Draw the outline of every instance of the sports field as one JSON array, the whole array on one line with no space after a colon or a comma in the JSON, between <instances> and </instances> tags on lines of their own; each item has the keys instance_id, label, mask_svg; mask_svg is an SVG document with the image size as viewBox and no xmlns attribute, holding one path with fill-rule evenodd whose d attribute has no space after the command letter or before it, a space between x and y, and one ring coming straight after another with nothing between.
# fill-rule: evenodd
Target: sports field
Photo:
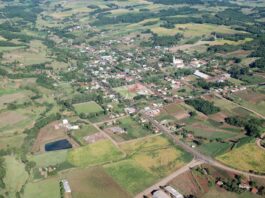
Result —
<instances>
[{"instance_id":1,"label":"sports field","mask_svg":"<svg viewBox=\"0 0 265 198\"><path fill-rule=\"evenodd\" d=\"M96 102L92 101L88 102L76 104L74 106L75 109L78 114L83 113L97 113L103 111L103 110Z\"/></svg>"}]
</instances>

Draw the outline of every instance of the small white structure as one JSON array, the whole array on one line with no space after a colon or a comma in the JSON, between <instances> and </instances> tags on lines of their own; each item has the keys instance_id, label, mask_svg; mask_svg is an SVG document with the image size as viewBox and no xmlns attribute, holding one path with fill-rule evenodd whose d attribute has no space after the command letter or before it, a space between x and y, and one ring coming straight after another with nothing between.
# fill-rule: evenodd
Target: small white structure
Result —
<instances>
[{"instance_id":1,"label":"small white structure","mask_svg":"<svg viewBox=\"0 0 265 198\"><path fill-rule=\"evenodd\" d=\"M63 125L65 125L69 124L68 120L67 119L63 119Z\"/></svg>"},{"instance_id":2,"label":"small white structure","mask_svg":"<svg viewBox=\"0 0 265 198\"><path fill-rule=\"evenodd\" d=\"M79 126L77 125L72 125L74 126L70 126L69 129L72 130L78 130L79 128Z\"/></svg>"},{"instance_id":3,"label":"small white structure","mask_svg":"<svg viewBox=\"0 0 265 198\"><path fill-rule=\"evenodd\" d=\"M175 189L174 188L170 186L167 186L164 188L166 192L167 192L174 198L184 198L184 196Z\"/></svg>"},{"instance_id":4,"label":"small white structure","mask_svg":"<svg viewBox=\"0 0 265 198\"><path fill-rule=\"evenodd\" d=\"M62 180L63 185L65 193L71 193L71 189L68 181L64 179L65 180Z\"/></svg>"},{"instance_id":5,"label":"small white structure","mask_svg":"<svg viewBox=\"0 0 265 198\"><path fill-rule=\"evenodd\" d=\"M194 73L195 76L205 79L209 79L210 77L210 76L206 74L201 72L198 70L197 69Z\"/></svg>"},{"instance_id":6,"label":"small white structure","mask_svg":"<svg viewBox=\"0 0 265 198\"><path fill-rule=\"evenodd\" d=\"M131 107L126 108L124 109L127 114L134 114L136 111L136 109Z\"/></svg>"},{"instance_id":7,"label":"small white structure","mask_svg":"<svg viewBox=\"0 0 265 198\"><path fill-rule=\"evenodd\" d=\"M184 61L181 59L176 59L174 55L173 60L173 65L177 67L178 68L182 68L186 65L184 65Z\"/></svg>"},{"instance_id":8,"label":"small white structure","mask_svg":"<svg viewBox=\"0 0 265 198\"><path fill-rule=\"evenodd\" d=\"M165 192L161 190L157 190L157 191L153 193L152 198L172 198L170 196L165 193Z\"/></svg>"}]
</instances>

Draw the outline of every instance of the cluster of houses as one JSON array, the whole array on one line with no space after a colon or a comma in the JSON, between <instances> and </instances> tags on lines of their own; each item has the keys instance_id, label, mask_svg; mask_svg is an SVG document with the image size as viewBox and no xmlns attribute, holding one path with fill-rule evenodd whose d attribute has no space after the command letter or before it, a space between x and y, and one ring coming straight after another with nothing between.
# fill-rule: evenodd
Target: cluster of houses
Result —
<instances>
[{"instance_id":1,"label":"cluster of houses","mask_svg":"<svg viewBox=\"0 0 265 198\"><path fill-rule=\"evenodd\" d=\"M67 119L63 119L62 121L63 122L58 125L55 125L55 129L64 128L68 130L77 130L81 128L77 125L71 125Z\"/></svg>"}]
</instances>

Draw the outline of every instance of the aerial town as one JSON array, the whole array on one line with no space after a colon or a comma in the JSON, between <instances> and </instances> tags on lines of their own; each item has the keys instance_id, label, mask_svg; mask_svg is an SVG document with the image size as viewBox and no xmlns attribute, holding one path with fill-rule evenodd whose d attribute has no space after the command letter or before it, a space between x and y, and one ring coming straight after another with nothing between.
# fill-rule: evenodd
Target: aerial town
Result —
<instances>
[{"instance_id":1,"label":"aerial town","mask_svg":"<svg viewBox=\"0 0 265 198\"><path fill-rule=\"evenodd\" d=\"M197 198L265 198L265 46L265 2L261 0L224 0L220 1L204 0L0 0L0 183L0 198Z\"/></svg>"}]
</instances>

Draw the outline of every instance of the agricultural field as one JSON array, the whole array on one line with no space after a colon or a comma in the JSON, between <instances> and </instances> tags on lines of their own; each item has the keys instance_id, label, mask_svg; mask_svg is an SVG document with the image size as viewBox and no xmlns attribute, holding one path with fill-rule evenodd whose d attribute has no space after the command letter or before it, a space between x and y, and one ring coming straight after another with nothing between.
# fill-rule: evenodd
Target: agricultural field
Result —
<instances>
[{"instance_id":1,"label":"agricultural field","mask_svg":"<svg viewBox=\"0 0 265 198\"><path fill-rule=\"evenodd\" d=\"M38 197L42 198L53 197L59 197L60 195L59 181L60 181L58 177L53 177L48 179L34 182L29 182L25 187L24 193L22 197L27 198L33 198Z\"/></svg>"},{"instance_id":2,"label":"agricultural field","mask_svg":"<svg viewBox=\"0 0 265 198\"><path fill-rule=\"evenodd\" d=\"M70 183L70 184L72 191L72 197L75 198L81 198L85 197L87 198L104 197L108 197L112 198L121 197L127 198L131 197L128 193L115 182L112 177L108 175L102 167L91 167L93 168L79 169L71 170L67 172L65 177Z\"/></svg>"},{"instance_id":3,"label":"agricultural field","mask_svg":"<svg viewBox=\"0 0 265 198\"><path fill-rule=\"evenodd\" d=\"M98 113L103 111L103 110L96 102L92 101L90 102L88 102L76 104L74 106L75 109L78 114L83 113Z\"/></svg>"},{"instance_id":4,"label":"agricultural field","mask_svg":"<svg viewBox=\"0 0 265 198\"><path fill-rule=\"evenodd\" d=\"M183 152L171 145L168 140L161 136L156 136L152 137L147 137L143 139L139 140L134 140L129 143L125 143L120 146L125 151L129 158L128 160L124 160L116 163L104 166L107 172L123 187L129 192L134 195L150 185L159 179L173 172L182 166L186 163L191 160L191 156L188 154Z\"/></svg>"},{"instance_id":5,"label":"agricultural field","mask_svg":"<svg viewBox=\"0 0 265 198\"><path fill-rule=\"evenodd\" d=\"M265 172L265 168L263 165L265 162L265 155L264 151L260 148L253 142L252 143L246 144L231 151L222 155L218 156L217 159L221 161L223 163L235 168L246 171L253 171L263 173Z\"/></svg>"},{"instance_id":6,"label":"agricultural field","mask_svg":"<svg viewBox=\"0 0 265 198\"><path fill-rule=\"evenodd\" d=\"M208 24L176 24L174 29L170 29L159 27L150 28L152 29L150 30L157 34L162 35L174 35L178 33L181 33L187 38L206 35L210 35L212 32L217 31L218 33L222 33L231 34L239 33L239 31L236 31L227 26L219 26Z\"/></svg>"},{"instance_id":7,"label":"agricultural field","mask_svg":"<svg viewBox=\"0 0 265 198\"><path fill-rule=\"evenodd\" d=\"M265 116L265 94L263 93L262 92L262 88L259 92L259 90L256 91L250 90L241 91L236 93L231 96L234 101L240 104L245 107L255 111L259 113L264 116ZM264 88L263 91L264 93Z\"/></svg>"},{"instance_id":8,"label":"agricultural field","mask_svg":"<svg viewBox=\"0 0 265 198\"><path fill-rule=\"evenodd\" d=\"M68 152L67 150L62 150L60 151L46 152L41 154L33 155L29 155L28 158L32 161L36 163L36 167L46 167L51 166L65 162L67 158Z\"/></svg>"},{"instance_id":9,"label":"agricultural field","mask_svg":"<svg viewBox=\"0 0 265 198\"><path fill-rule=\"evenodd\" d=\"M16 192L19 192L23 186L26 182L28 178L28 174L25 170L24 164L19 160L16 159L15 156L7 156L6 158L5 156L5 161L7 169L6 170L6 176L4 179L5 185L6 183L6 188L9 193L10 197L15 197Z\"/></svg>"},{"instance_id":10,"label":"agricultural field","mask_svg":"<svg viewBox=\"0 0 265 198\"><path fill-rule=\"evenodd\" d=\"M118 160L122 157L122 153L108 140L101 140L93 144L90 144L86 146L74 149L70 151L69 152L67 156L67 161L71 164L75 166L80 166L82 167L95 165L102 164Z\"/></svg>"}]
</instances>

